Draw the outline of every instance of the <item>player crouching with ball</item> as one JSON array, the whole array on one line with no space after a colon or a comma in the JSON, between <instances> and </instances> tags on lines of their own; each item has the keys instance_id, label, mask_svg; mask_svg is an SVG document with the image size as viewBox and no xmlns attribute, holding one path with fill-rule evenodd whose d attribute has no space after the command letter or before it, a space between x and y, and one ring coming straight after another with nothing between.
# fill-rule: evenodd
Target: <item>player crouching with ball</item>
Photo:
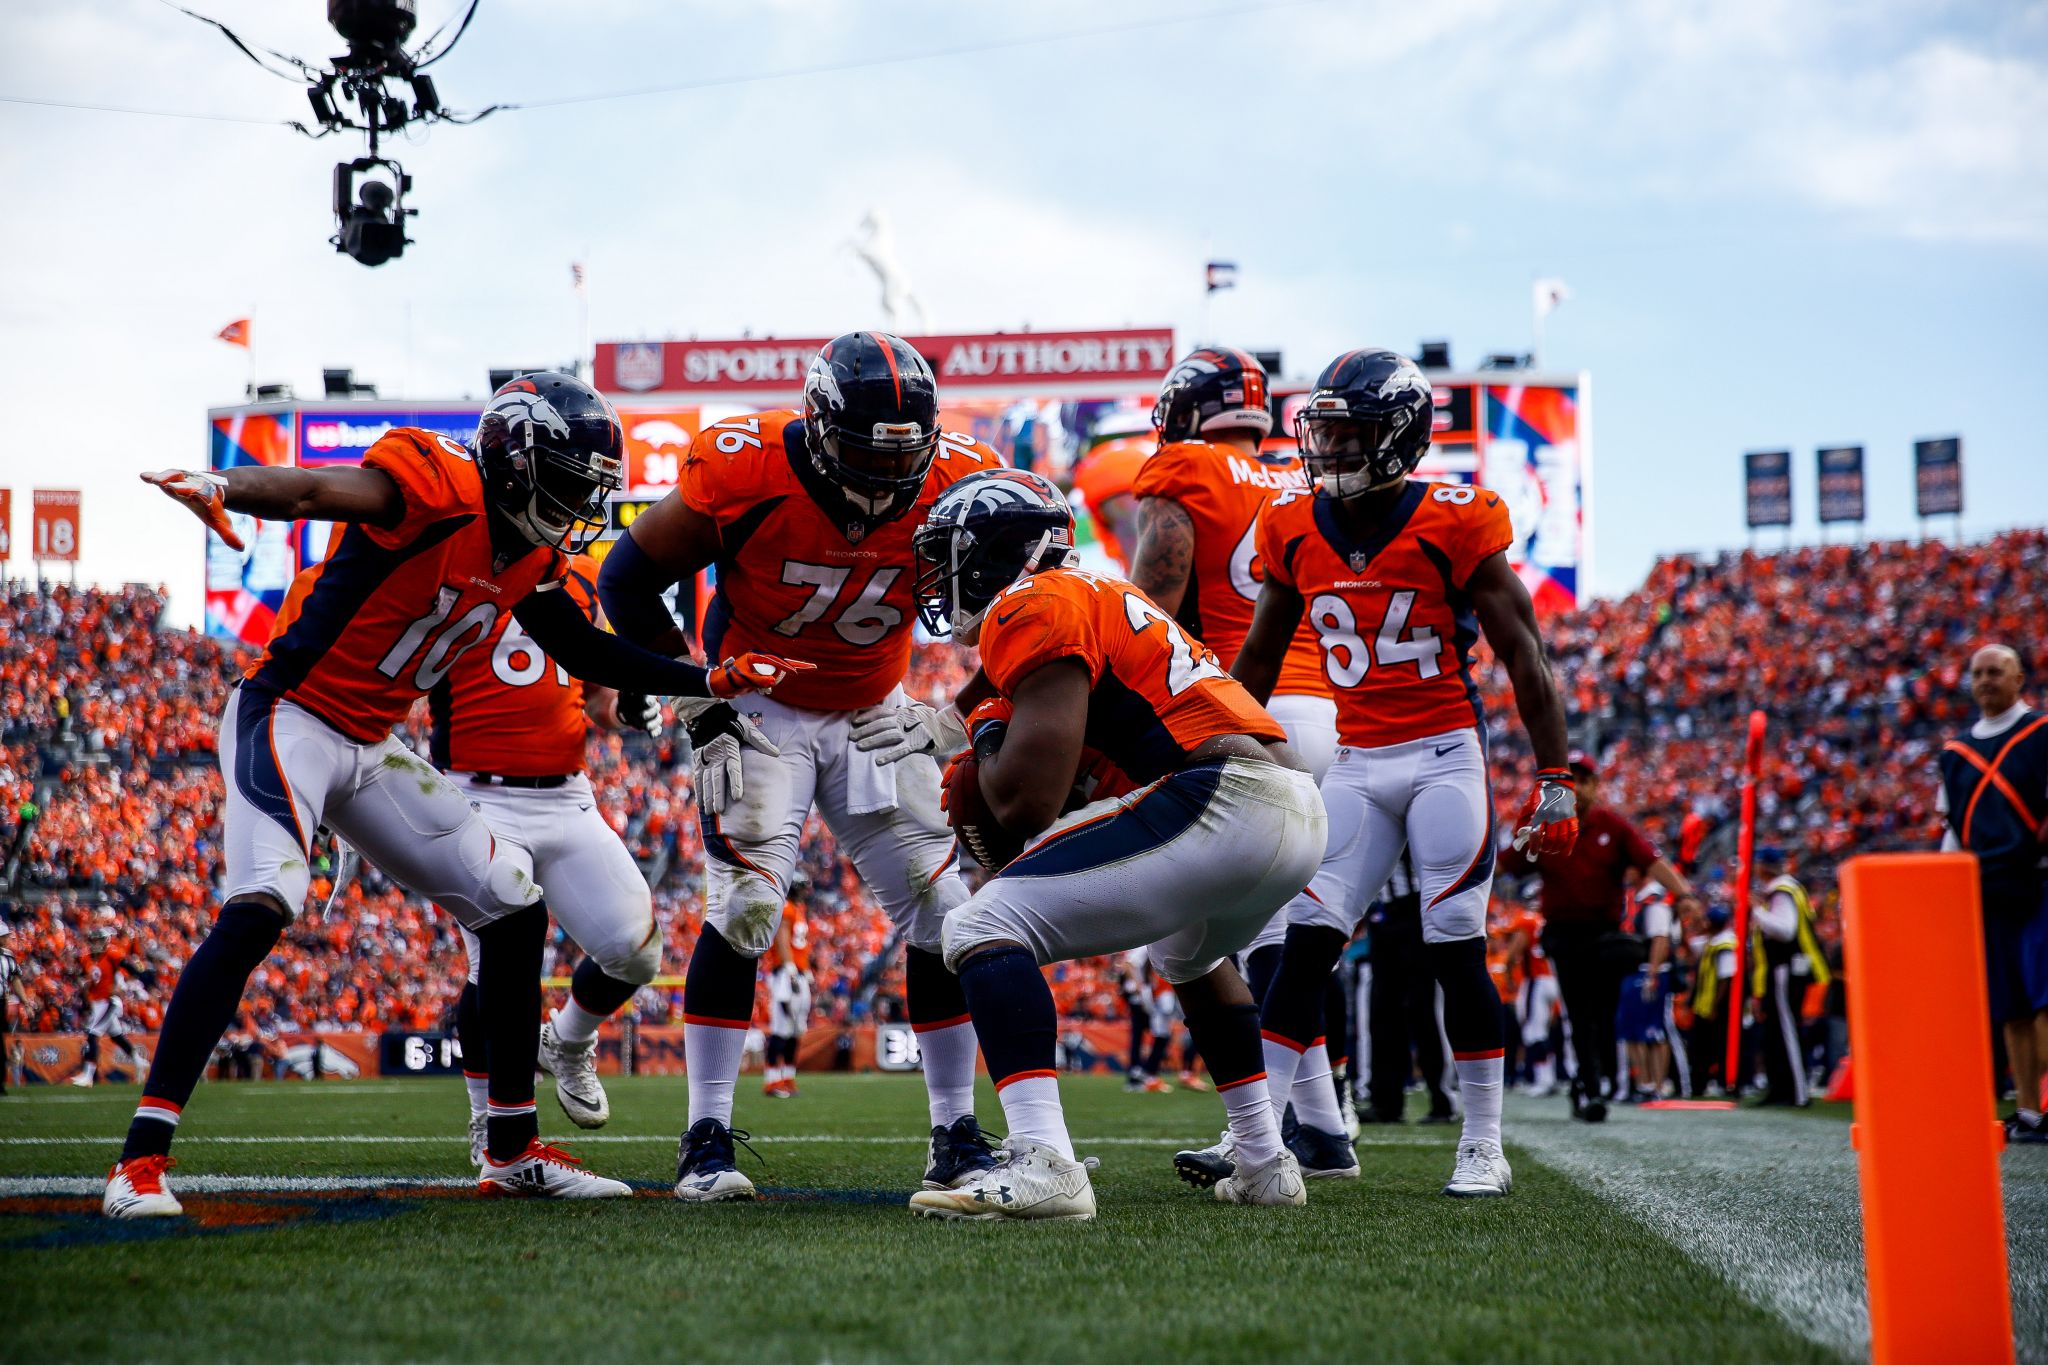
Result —
<instances>
[{"instance_id":1,"label":"player crouching with ball","mask_svg":"<svg viewBox=\"0 0 2048 1365\"><path fill-rule=\"evenodd\" d=\"M912 1212L942 1219L1090 1219L1097 1208L1085 1164L1075 1158L1055 1083L1056 1013L1042 965L1149 946L1153 963L1179 994L1189 1027L1226 1103L1239 1161L1234 1175L1215 1185L1216 1198L1230 1203L1300 1205L1306 1198L1297 1160L1284 1148L1266 1089L1256 1003L1230 960L1313 875L1326 845L1327 820L1314 782L1274 721L1204 648L1130 583L1072 568L1073 518L1063 495L1040 476L1003 469L964 478L939 499L917 537L919 608L928 627L981 650L983 672L963 695L970 743L945 770L947 814L963 843L996 875L944 920L945 963L958 974L1010 1130L995 1167L962 1188L914 1193ZM1082 771L1101 772L1129 793L1067 809Z\"/></svg>"}]
</instances>

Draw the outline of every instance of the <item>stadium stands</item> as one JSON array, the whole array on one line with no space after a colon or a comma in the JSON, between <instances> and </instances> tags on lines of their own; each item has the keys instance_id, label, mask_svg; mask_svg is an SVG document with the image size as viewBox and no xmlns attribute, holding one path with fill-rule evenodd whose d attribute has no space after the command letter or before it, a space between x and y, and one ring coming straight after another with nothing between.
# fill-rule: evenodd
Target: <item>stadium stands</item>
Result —
<instances>
[{"instance_id":1,"label":"stadium stands","mask_svg":"<svg viewBox=\"0 0 2048 1365\"><path fill-rule=\"evenodd\" d=\"M2048 533L2028 530L1970 546L1888 543L1659 561L1639 591L1550 621L1545 630L1581 743L1605 755L1609 799L1673 852L1688 816L1705 832L1702 878L1712 890L1739 781L1743 714L1762 705L1774 726L1762 803L1764 836L1786 845L1821 898L1824 935L1833 937L1833 864L1851 852L1934 845L1940 837L1930 759L1942 733L1971 715L1958 673L1973 640L2030 637L2048 613ZM0 881L7 888L23 980L14 1026L43 1033L81 1029L86 930L110 911L126 943L131 1017L149 1030L211 913L220 780L212 759L212 728L239 659L215 640L161 627L162 589L33 589L13 582L0 595ZM260 1030L438 1028L461 985L462 956L452 923L367 869L325 918L311 912L291 929L247 999L247 1022ZM687 961L701 922L701 845L689 801L689 773L670 742L604 734L591 740L590 761L605 813L651 877L671 968ZM817 1011L824 1021L901 1017L902 982L886 921L815 818L802 853L816 889L812 911ZM1496 803L1504 808L1526 787L1530 758L1503 681L1489 665L1483 678L1496 753ZM1058 1004L1074 1019L1120 1019L1123 1005L1106 962L1078 962L1052 970ZM956 650L920 647L909 689L923 698L949 697L968 673ZM637 1003L643 1022L679 1018L681 989L648 988ZM574 949L558 941L554 969L573 966Z\"/></svg>"}]
</instances>

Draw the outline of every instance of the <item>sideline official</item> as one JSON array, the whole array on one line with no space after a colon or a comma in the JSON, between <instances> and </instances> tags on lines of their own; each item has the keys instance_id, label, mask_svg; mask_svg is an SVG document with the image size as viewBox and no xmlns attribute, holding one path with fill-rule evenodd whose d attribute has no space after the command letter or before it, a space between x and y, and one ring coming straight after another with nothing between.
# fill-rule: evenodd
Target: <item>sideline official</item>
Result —
<instances>
[{"instance_id":1,"label":"sideline official","mask_svg":"<svg viewBox=\"0 0 2048 1365\"><path fill-rule=\"evenodd\" d=\"M1573 1117L1590 1122L1604 1121L1617 1059L1615 1021L1622 981L1637 964L1635 940L1621 933L1631 870L1664 885L1679 907L1697 902L1692 887L1624 817L1600 803L1600 775L1594 760L1583 753L1569 759L1577 797L1579 837L1570 854L1540 855L1507 847L1499 858L1499 870L1509 876L1541 875L1542 945L1555 973L1571 1036L1576 1069L1571 1091Z\"/></svg>"},{"instance_id":2,"label":"sideline official","mask_svg":"<svg viewBox=\"0 0 2048 1365\"><path fill-rule=\"evenodd\" d=\"M2010 1142L2048 1144L2048 1124L2042 1117L2041 1074L2048 1061L2048 718L2019 699L2025 674L2017 651L1998 643L1980 648L1969 661L1969 684L1981 716L1968 732L1948 742L1939 754L1940 807L1948 825L1942 847L1970 851L1978 860L1991 1016L2002 1029L2018 1099L2018 1110L2007 1126Z\"/></svg>"}]
</instances>

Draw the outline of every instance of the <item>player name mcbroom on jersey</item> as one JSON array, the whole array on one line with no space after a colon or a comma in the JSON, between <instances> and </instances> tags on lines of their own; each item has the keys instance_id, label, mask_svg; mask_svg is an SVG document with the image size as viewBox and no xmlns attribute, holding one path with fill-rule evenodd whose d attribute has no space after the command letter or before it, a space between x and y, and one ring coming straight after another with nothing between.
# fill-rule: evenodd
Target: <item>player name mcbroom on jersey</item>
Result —
<instances>
[{"instance_id":1,"label":"player name mcbroom on jersey","mask_svg":"<svg viewBox=\"0 0 2048 1365\"><path fill-rule=\"evenodd\" d=\"M906 942L908 1012L922 1052L930 1125L926 1186L951 1187L993 1161L973 1113L975 1039L958 981L939 956L944 915L966 899L932 764L887 765L881 752L959 729L959 720L906 698L916 564L912 541L934 501L963 476L1001 465L986 444L939 430L937 387L926 360L898 337L859 331L829 341L806 371L804 408L737 416L711 424L692 442L677 489L638 518L605 559L598 587L608 617L623 635L673 653L689 644L660 596L670 585L715 565L717 587L704 615L708 650L790 649L820 667L736 712L718 707L691 725L706 856L706 923L688 967L683 1001L689 1111L674 1190L687 1203L754 1198L754 1185L734 1166L733 1095L752 1009L758 960L774 940L808 815L815 808ZM746 746L730 730L749 721L765 742Z\"/></svg>"},{"instance_id":2,"label":"player name mcbroom on jersey","mask_svg":"<svg viewBox=\"0 0 2048 1365\"><path fill-rule=\"evenodd\" d=\"M1009 1130L997 1167L957 1190L919 1192L912 1212L936 1218L1087 1219L1095 1213L1094 1192L1063 1121L1055 1075L1056 1014L1042 966L1142 947L1173 989L1227 1108L1241 1163L1215 1190L1223 1202L1294 1205L1306 1199L1296 1160L1280 1143L1277 1113L1265 1094L1255 1004L1231 960L1314 869L1327 831L1313 779L1287 746L1283 729L1224 671L1219 660L1132 584L1072 567L1073 519L1059 490L1037 475L1006 469L965 479L940 499L920 537L920 603L928 625L980 650L987 695L968 720L974 743L951 762L946 780L951 819L995 838L1023 840L1015 856L992 855L994 876L945 919L945 960L959 972ZM1091 750L1141 787L1061 814Z\"/></svg>"},{"instance_id":3,"label":"player name mcbroom on jersey","mask_svg":"<svg viewBox=\"0 0 2048 1365\"><path fill-rule=\"evenodd\" d=\"M600 1128L609 1120L609 1102L595 1066L598 1027L654 978L661 965L661 942L646 881L602 811L584 768L589 727L659 729L659 709L651 697L584 683L546 655L509 613L428 692L429 757L458 784L495 832L527 848L553 917L585 956L573 973L568 999L541 1027L539 1065L555 1079L558 1102L571 1121L584 1128ZM487 1077L472 1061L483 1057L477 985L478 946L467 928L462 929L470 970L457 1007L457 1034L464 1044L472 1145L480 1165L488 1114ZM569 560L562 589L585 616L602 625L595 594L596 561L585 553Z\"/></svg>"},{"instance_id":4,"label":"player name mcbroom on jersey","mask_svg":"<svg viewBox=\"0 0 2048 1365\"><path fill-rule=\"evenodd\" d=\"M360 467L238 467L222 472L167 470L142 476L192 512L234 549L244 544L231 516L342 522L327 556L295 579L266 648L231 695L220 726L225 887L221 914L182 972L123 1152L110 1172L103 1208L110 1217L175 1216L181 1208L163 1181L176 1124L247 983L307 896L315 832L329 826L407 889L447 907L478 938L480 1003L489 1083L488 1150L479 1186L482 1193L603 1198L631 1193L539 1140L533 1081L539 1035L539 972L547 915L528 849L494 833L456 786L390 732L418 697L430 691L507 614L568 671L602 684L708 700L773 685L805 665L766 655L731 659L710 672L639 649L596 628L563 591L566 552L593 536L623 475L623 433L610 403L573 376L544 373L518 377L492 396L469 446L427 431L399 428L376 442Z\"/></svg>"},{"instance_id":5,"label":"player name mcbroom on jersey","mask_svg":"<svg viewBox=\"0 0 2048 1365\"><path fill-rule=\"evenodd\" d=\"M1335 837L1307 891L1290 902L1282 956L1262 1011L1268 1073L1283 1096L1305 1049L1323 1033L1324 986L1346 943L1406 847L1418 878L1425 952L1438 985L1465 1108L1464 1129L1447 1195L1504 1195L1512 1185L1499 1130L1503 1076L1502 1020L1484 956L1485 915L1495 858L1484 715L1470 668L1481 629L1507 673L1539 763L1538 784L1521 817L1517 843L1564 850L1577 835L1562 701L1542 648L1529 595L1505 558L1514 537L1503 500L1484 488L1410 480L1430 441L1432 387L1412 361L1386 350L1346 352L1325 368L1298 413L1296 434L1315 491L1280 495L1261 512L1257 543L1266 574L1250 631L1232 670L1256 697L1268 696L1303 619L1318 637L1324 673L1336 694L1339 752L1321 787Z\"/></svg>"}]
</instances>

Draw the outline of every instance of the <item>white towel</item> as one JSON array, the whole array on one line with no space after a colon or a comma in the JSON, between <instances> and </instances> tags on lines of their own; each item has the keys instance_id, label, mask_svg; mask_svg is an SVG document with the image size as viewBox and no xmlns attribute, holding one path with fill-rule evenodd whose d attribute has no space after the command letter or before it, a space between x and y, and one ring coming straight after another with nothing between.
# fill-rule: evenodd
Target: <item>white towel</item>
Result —
<instances>
[{"instance_id":1,"label":"white towel","mask_svg":"<svg viewBox=\"0 0 2048 1365\"><path fill-rule=\"evenodd\" d=\"M848 814L865 815L894 810L898 805L896 765L882 765L874 753L861 751L849 743L845 755L847 765L845 791Z\"/></svg>"}]
</instances>

